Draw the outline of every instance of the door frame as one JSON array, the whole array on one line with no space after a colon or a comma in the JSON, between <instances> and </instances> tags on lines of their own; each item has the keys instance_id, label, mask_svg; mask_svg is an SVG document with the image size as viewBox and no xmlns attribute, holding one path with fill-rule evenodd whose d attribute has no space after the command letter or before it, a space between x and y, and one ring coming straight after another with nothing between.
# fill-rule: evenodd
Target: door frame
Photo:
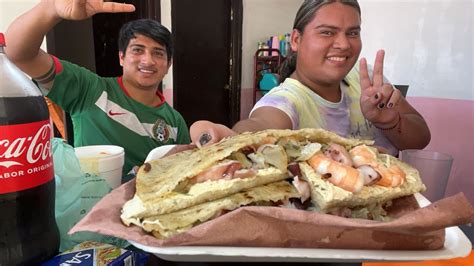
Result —
<instances>
[{"instance_id":1,"label":"door frame","mask_svg":"<svg viewBox=\"0 0 474 266\"><path fill-rule=\"evenodd\" d=\"M240 119L241 95L242 51L242 35L243 13L243 0L231 0L232 17L231 24L231 54L230 79L229 83L231 92L230 93L230 121L231 125L236 124Z\"/></svg>"},{"instance_id":2,"label":"door frame","mask_svg":"<svg viewBox=\"0 0 474 266\"><path fill-rule=\"evenodd\" d=\"M242 51L242 35L243 13L243 0L226 0L231 2L231 15L230 30L231 34L229 51L230 50L229 78L228 82L229 88L225 88L229 90L229 106L230 114L228 114L228 123L232 126L240 120L241 95ZM177 88L173 86L173 106L178 106L179 97ZM176 10L171 7L171 18L176 17ZM173 19L171 22L171 28L176 29L176 23ZM174 60L173 65L175 66L178 64ZM175 75L173 78L173 84L174 83Z\"/></svg>"}]
</instances>

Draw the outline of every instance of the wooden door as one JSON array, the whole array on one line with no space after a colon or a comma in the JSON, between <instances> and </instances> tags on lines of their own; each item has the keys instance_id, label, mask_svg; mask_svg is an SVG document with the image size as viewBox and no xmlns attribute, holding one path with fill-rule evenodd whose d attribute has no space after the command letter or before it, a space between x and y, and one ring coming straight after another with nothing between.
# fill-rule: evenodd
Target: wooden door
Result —
<instances>
[{"instance_id":1,"label":"wooden door","mask_svg":"<svg viewBox=\"0 0 474 266\"><path fill-rule=\"evenodd\" d=\"M171 4L172 22L172 31L175 43L175 50L173 64L173 89L174 107L182 114L188 125L198 120L207 120L231 126L238 121L240 112L240 80L241 50L242 0L172 0Z\"/></svg>"},{"instance_id":2,"label":"wooden door","mask_svg":"<svg viewBox=\"0 0 474 266\"><path fill-rule=\"evenodd\" d=\"M122 2L134 4L136 9L135 12L129 13L117 13L113 14L109 13L104 13L98 14L93 17L93 25L96 73L101 76L108 77L122 76L122 68L119 63L118 50L118 37L120 28L126 23L132 20L146 18L148 18L160 21L161 15L160 1L152 0L127 0Z\"/></svg>"},{"instance_id":3,"label":"wooden door","mask_svg":"<svg viewBox=\"0 0 474 266\"><path fill-rule=\"evenodd\" d=\"M135 12L129 13L103 13L94 15L93 17L83 21L69 21L63 20L52 29L47 35L47 42L48 52L60 58L74 63L87 68L101 76L111 77L122 75L122 69L119 63L118 52L118 36L121 26L127 22L135 19L146 18L150 18L159 21L161 17L160 0L126 0L122 3L129 3L134 4L136 8Z\"/></svg>"}]
</instances>

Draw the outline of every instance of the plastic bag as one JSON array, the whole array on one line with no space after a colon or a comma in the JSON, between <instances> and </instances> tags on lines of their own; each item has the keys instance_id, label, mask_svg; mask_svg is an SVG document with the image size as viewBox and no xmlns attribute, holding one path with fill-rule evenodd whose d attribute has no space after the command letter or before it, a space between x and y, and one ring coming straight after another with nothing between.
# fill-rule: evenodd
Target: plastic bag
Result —
<instances>
[{"instance_id":1,"label":"plastic bag","mask_svg":"<svg viewBox=\"0 0 474 266\"><path fill-rule=\"evenodd\" d=\"M53 157L56 186L56 200L55 215L60 234L60 252L69 249L82 242L89 240L111 244L120 247L125 247L130 244L125 240L89 232L81 232L70 235L66 234L76 223L80 221L101 198L112 190L109 185L103 177L83 173L73 147L64 142L64 140L59 138L54 138L52 142Z\"/></svg>"}]
</instances>

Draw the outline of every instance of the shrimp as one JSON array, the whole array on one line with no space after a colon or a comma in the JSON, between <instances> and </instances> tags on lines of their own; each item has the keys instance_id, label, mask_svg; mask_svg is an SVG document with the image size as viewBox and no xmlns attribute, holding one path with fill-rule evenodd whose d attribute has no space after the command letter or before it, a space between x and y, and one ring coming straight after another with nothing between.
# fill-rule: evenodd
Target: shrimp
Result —
<instances>
[{"instance_id":1,"label":"shrimp","mask_svg":"<svg viewBox=\"0 0 474 266\"><path fill-rule=\"evenodd\" d=\"M368 165L372 167L376 167L377 165L377 156L378 152L375 148L364 145L360 145L351 149L349 152L350 155L354 166L357 168L363 165Z\"/></svg>"},{"instance_id":2,"label":"shrimp","mask_svg":"<svg viewBox=\"0 0 474 266\"><path fill-rule=\"evenodd\" d=\"M319 174L321 175L333 184L345 190L352 192L357 192L361 190L364 184L364 178L362 174L356 169L352 167L338 162L334 160L329 158L323 154L319 152L317 153L307 161L312 168Z\"/></svg>"},{"instance_id":3,"label":"shrimp","mask_svg":"<svg viewBox=\"0 0 474 266\"><path fill-rule=\"evenodd\" d=\"M332 143L330 143L324 152L325 155L330 158L340 163L345 165L352 166L352 162L351 157L347 151L344 147L338 144Z\"/></svg>"},{"instance_id":4,"label":"shrimp","mask_svg":"<svg viewBox=\"0 0 474 266\"><path fill-rule=\"evenodd\" d=\"M364 176L364 185L372 185L378 181L382 178L379 173L375 170L378 166L377 157L377 149L364 145L360 145L353 148L349 151L353 164Z\"/></svg>"},{"instance_id":5,"label":"shrimp","mask_svg":"<svg viewBox=\"0 0 474 266\"><path fill-rule=\"evenodd\" d=\"M406 176L405 172L399 167L396 165L392 165L388 167L381 165L379 165L376 169L376 171L380 174L381 178L376 184L379 185L387 187L396 187L401 185L404 183Z\"/></svg>"}]
</instances>

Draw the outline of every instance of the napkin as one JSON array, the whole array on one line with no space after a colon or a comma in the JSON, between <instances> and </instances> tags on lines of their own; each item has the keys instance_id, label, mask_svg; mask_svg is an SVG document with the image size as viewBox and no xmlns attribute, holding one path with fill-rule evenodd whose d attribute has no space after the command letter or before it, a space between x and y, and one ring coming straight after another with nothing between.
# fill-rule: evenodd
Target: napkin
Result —
<instances>
[{"instance_id":1,"label":"napkin","mask_svg":"<svg viewBox=\"0 0 474 266\"><path fill-rule=\"evenodd\" d=\"M69 231L70 234L81 231L89 231L134 241L149 246L222 246L320 248L355 249L390 250L434 250L444 248L445 228L468 223L474 218L474 208L462 193L440 200L423 208L419 207L414 196L406 197L394 200L389 213L396 218L392 221L386 222L346 218L309 211L271 207L243 207L225 214L217 218L199 225L185 232L164 240L157 239L137 226L126 227L120 220L121 209L124 203L133 197L135 190L135 180L131 180L114 190L97 203L86 216Z\"/></svg>"}]
</instances>

